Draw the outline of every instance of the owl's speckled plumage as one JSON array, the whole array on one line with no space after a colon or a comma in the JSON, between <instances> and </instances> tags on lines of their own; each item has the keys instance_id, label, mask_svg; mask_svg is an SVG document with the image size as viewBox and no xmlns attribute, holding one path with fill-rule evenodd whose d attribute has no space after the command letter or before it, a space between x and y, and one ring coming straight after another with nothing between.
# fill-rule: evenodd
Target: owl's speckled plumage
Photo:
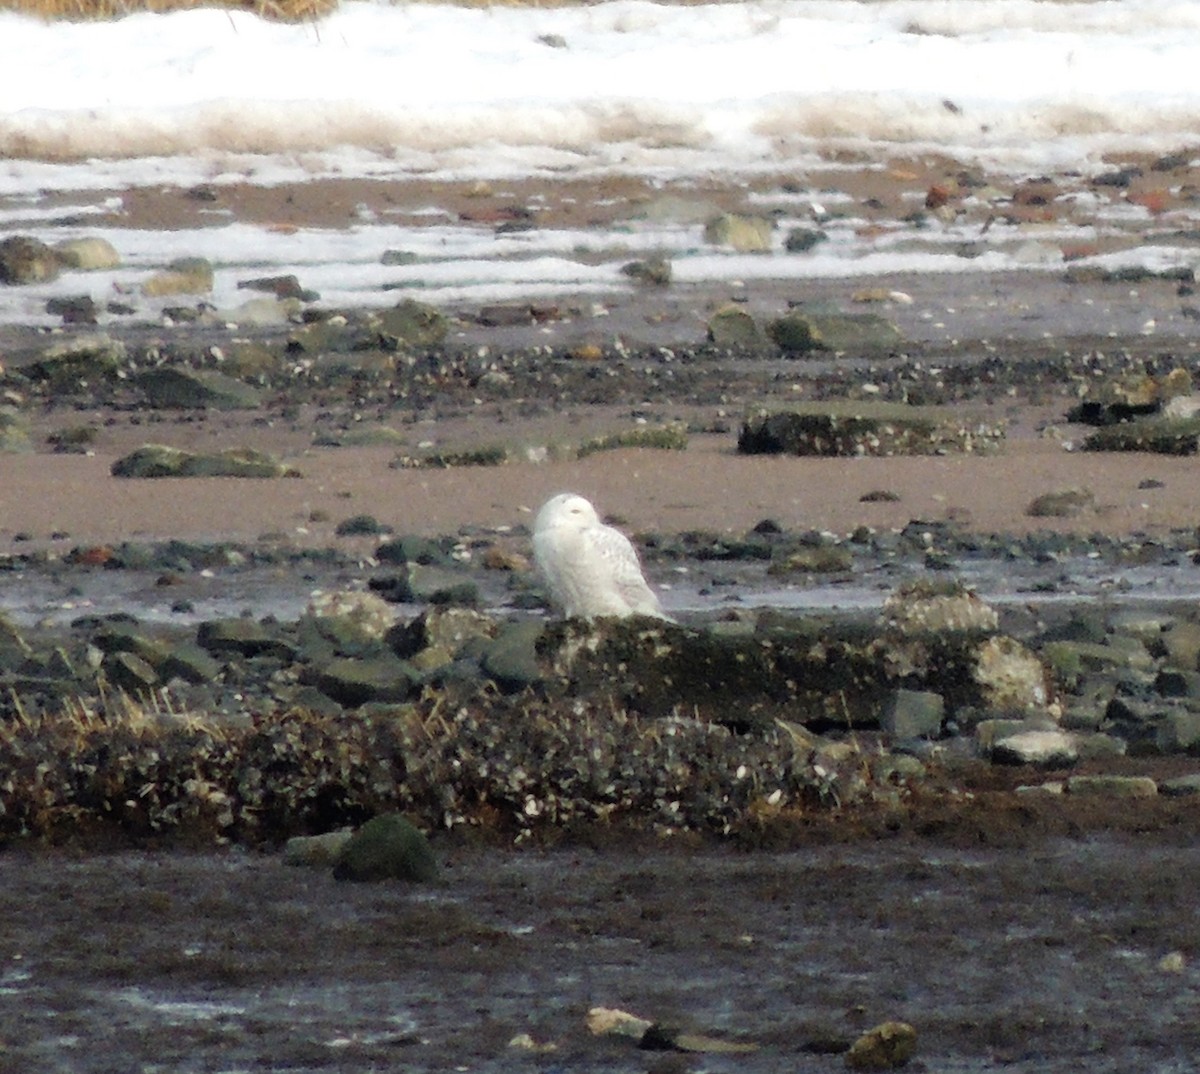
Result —
<instances>
[{"instance_id":1,"label":"owl's speckled plumage","mask_svg":"<svg viewBox=\"0 0 1200 1074\"><path fill-rule=\"evenodd\" d=\"M591 618L642 615L666 619L658 598L647 584L635 549L627 537L618 530L603 523L591 503L578 494L560 493L546 502L539 511L534 524L533 543L535 560L548 584L552 597L568 617Z\"/></svg>"}]
</instances>

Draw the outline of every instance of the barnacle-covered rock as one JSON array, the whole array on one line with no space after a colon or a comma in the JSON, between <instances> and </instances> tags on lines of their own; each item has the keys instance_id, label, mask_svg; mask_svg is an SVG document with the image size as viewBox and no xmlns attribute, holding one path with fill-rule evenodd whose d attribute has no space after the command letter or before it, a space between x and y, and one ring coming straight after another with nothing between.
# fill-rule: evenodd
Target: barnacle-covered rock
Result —
<instances>
[{"instance_id":1,"label":"barnacle-covered rock","mask_svg":"<svg viewBox=\"0 0 1200 1074\"><path fill-rule=\"evenodd\" d=\"M999 616L995 609L958 581L933 581L922 579L899 587L885 599L882 612L884 621L891 627L908 634L925 633L958 632L986 634L993 632L998 628Z\"/></svg>"}]
</instances>

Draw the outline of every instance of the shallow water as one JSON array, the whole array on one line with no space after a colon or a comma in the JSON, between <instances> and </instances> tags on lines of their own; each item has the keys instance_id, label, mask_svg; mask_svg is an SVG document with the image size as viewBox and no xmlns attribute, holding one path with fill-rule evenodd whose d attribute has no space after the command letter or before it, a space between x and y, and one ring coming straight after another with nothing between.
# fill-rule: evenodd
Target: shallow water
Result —
<instances>
[{"instance_id":1,"label":"shallow water","mask_svg":"<svg viewBox=\"0 0 1200 1074\"><path fill-rule=\"evenodd\" d=\"M6 1068L73 1072L263 1070L638 1070L654 1062L628 1039L590 1037L584 1019L592 1006L615 1007L693 1032L760 1045L755 1054L693 1056L685 1069L754 1072L839 1070L841 1057L818 1052L888 1018L913 1023L924 1068L952 1072L1140 1071L1165 1073L1190 1069L1198 1040L1193 1013L1200 972L1189 957L1199 938L1191 897L1200 878L1200 850L1102 837L1084 842L1046 842L1013 851L893 842L785 853L444 850L444 881L435 888L339 885L323 873L287 868L275 856L123 853L78 859L53 852L0 858L5 941L0 993L0 1037L7 1043ZM508 1045L520 1032L554 1049L536 1057Z\"/></svg>"}]
</instances>

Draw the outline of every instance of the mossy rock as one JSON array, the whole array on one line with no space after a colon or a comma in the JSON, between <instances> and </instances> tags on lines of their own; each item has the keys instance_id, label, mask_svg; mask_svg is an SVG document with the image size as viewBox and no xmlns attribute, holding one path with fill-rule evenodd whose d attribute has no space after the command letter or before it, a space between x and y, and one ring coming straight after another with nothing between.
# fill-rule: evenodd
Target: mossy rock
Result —
<instances>
[{"instance_id":1,"label":"mossy rock","mask_svg":"<svg viewBox=\"0 0 1200 1074\"><path fill-rule=\"evenodd\" d=\"M137 375L133 383L143 392L150 406L167 408L188 409L210 408L219 410L254 409L261 405L261 393L252 386L218 371L169 367L165 366L147 370Z\"/></svg>"},{"instance_id":2,"label":"mossy rock","mask_svg":"<svg viewBox=\"0 0 1200 1074\"><path fill-rule=\"evenodd\" d=\"M437 862L426 836L400 814L384 814L369 821L345 843L337 857L333 872L335 879L362 882L397 880L418 883L430 883L438 878Z\"/></svg>"},{"instance_id":3,"label":"mossy rock","mask_svg":"<svg viewBox=\"0 0 1200 1074\"><path fill-rule=\"evenodd\" d=\"M115 461L111 468L112 476L126 478L200 477L274 478L286 476L298 476L297 472L266 453L248 448L234 448L211 454L198 454L163 445L146 445Z\"/></svg>"}]
</instances>

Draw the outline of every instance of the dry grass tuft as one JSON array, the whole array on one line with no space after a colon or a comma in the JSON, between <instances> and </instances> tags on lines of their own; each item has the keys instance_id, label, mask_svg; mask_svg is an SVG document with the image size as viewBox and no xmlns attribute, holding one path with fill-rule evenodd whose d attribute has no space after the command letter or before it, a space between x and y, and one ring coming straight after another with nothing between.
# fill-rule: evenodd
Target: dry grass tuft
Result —
<instances>
[{"instance_id":1,"label":"dry grass tuft","mask_svg":"<svg viewBox=\"0 0 1200 1074\"><path fill-rule=\"evenodd\" d=\"M277 21L297 22L321 18L338 7L338 0L0 0L0 9L40 17L48 21L57 20L77 21L114 19L142 12L165 12L215 7L253 12L263 18Z\"/></svg>"}]
</instances>

